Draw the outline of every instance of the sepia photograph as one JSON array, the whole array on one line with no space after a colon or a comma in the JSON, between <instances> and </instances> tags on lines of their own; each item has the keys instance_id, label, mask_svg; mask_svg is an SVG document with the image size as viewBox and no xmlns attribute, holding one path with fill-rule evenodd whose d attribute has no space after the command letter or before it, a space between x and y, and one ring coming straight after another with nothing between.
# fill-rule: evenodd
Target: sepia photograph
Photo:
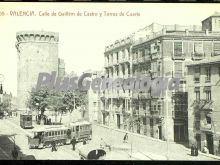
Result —
<instances>
[{"instance_id":1,"label":"sepia photograph","mask_svg":"<svg viewBox=\"0 0 220 165\"><path fill-rule=\"evenodd\" d=\"M1 32L0 43L0 160L129 160L156 161L160 160L207 161L220 161L220 4L184 3L180 4L174 3L66 3L31 3L16 2L6 3L0 2L0 28Z\"/></svg>"}]
</instances>

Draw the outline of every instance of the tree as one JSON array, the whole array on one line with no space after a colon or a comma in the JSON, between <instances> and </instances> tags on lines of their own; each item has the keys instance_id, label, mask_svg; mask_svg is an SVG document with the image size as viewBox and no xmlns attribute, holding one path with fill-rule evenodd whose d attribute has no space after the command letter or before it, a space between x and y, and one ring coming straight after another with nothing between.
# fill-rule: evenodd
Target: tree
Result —
<instances>
[{"instance_id":1,"label":"tree","mask_svg":"<svg viewBox=\"0 0 220 165\"><path fill-rule=\"evenodd\" d=\"M57 113L60 113L61 114L60 121L59 120L60 124L62 121L62 117L63 113L67 111L66 106L64 103L63 98L64 98L64 94L61 92L54 91L50 91L49 102L49 108L53 110L54 112L55 110L56 118L55 120L57 120Z\"/></svg>"},{"instance_id":2,"label":"tree","mask_svg":"<svg viewBox=\"0 0 220 165\"><path fill-rule=\"evenodd\" d=\"M65 92L63 99L63 103L66 107L66 108L69 112L70 114L70 118L71 116L71 112L72 114L73 110L77 109L79 107L82 109L86 107L87 107L88 103L87 92L83 92L78 90L74 90L76 91L71 91Z\"/></svg>"},{"instance_id":3,"label":"tree","mask_svg":"<svg viewBox=\"0 0 220 165\"><path fill-rule=\"evenodd\" d=\"M38 112L38 116L40 112L40 115L38 119L37 117L38 122L40 122L44 115L44 113L49 104L49 98L48 100L49 94L49 92L47 88L43 88L39 90L35 90L34 87L30 93L30 96L27 102L27 104L28 108L32 110L36 110Z\"/></svg>"},{"instance_id":4,"label":"tree","mask_svg":"<svg viewBox=\"0 0 220 165\"><path fill-rule=\"evenodd\" d=\"M39 90L32 89L31 93L30 91L30 96L27 102L27 106L32 110L36 110L40 116L38 122L41 120L44 115L44 112L48 109L55 111L57 117L57 112L61 114L60 120L60 124L62 120L62 116L64 112L69 111L70 115L73 111L79 107L83 108L82 109L87 107L88 103L87 92L82 92L78 90L72 91L63 92L59 92L54 90L48 90L47 88L43 88Z\"/></svg>"}]
</instances>

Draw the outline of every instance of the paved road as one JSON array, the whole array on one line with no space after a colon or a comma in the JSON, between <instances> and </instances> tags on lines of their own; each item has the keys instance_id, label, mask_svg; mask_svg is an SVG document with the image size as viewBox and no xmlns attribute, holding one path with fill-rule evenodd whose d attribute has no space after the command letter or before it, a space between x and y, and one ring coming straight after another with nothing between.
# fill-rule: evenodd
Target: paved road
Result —
<instances>
[{"instance_id":1,"label":"paved road","mask_svg":"<svg viewBox=\"0 0 220 165\"><path fill-rule=\"evenodd\" d=\"M194 157L190 156L190 152L184 149L180 144L170 143L167 150L167 143L163 141L156 141L149 138L143 138L143 137L131 134L128 134L128 143L123 143L124 132L122 132L96 125L93 125L93 139L90 143L98 144L96 145L99 146L101 137L103 138L107 144L110 144L115 151L109 152L107 154L107 159L136 159L133 157L138 157L147 160L167 160L167 152L168 154L168 159L171 160L216 160L214 159L200 154L198 157ZM78 151L72 151L71 145L59 146L57 152L51 152L51 148L41 149L29 149L26 134L28 130L22 129L19 125L19 121L18 117L16 118L15 117L8 119L0 120L0 159L11 159L11 151L14 145L12 138L8 138L9 135L15 134L16 145L20 147L19 155L24 159L33 155L35 159L46 159L57 160L61 159L68 160L72 160L79 159ZM79 147L83 144L79 143L76 147ZM133 158L129 157L130 154Z\"/></svg>"},{"instance_id":2,"label":"paved road","mask_svg":"<svg viewBox=\"0 0 220 165\"><path fill-rule=\"evenodd\" d=\"M14 146L12 138L8 138L9 135L15 134L15 140L17 147L18 145L20 149L19 156L19 160L21 156L23 160L27 158L25 157L32 155L35 159L50 160L48 159L55 160L63 159L68 160L78 160L79 156L77 152L72 150L71 145L59 146L57 152L51 152L51 148L39 149L29 149L28 146L28 141L26 136L27 130L22 129L22 128L9 120L13 120L14 119L7 120L3 119L5 120L0 120L1 131L0 134L0 159L12 159L11 154L11 152Z\"/></svg>"},{"instance_id":3,"label":"paved road","mask_svg":"<svg viewBox=\"0 0 220 165\"><path fill-rule=\"evenodd\" d=\"M167 143L169 144L168 146L166 142L157 140L152 140L149 138L143 138L143 136L139 136L131 134L128 133L128 144L132 150L135 150L140 152L148 156L152 159L157 160L167 160L167 156L168 156L168 160L217 160L210 157L205 156L200 154L198 157L190 156L190 151L186 150L182 145L171 142ZM108 143L115 146L119 146L123 144L123 138L125 134L124 132L116 131L112 129L108 129L104 127L96 125L94 125L93 128L93 133L96 135L100 135L98 136L94 136L94 140L99 142L101 137L102 138Z\"/></svg>"}]
</instances>

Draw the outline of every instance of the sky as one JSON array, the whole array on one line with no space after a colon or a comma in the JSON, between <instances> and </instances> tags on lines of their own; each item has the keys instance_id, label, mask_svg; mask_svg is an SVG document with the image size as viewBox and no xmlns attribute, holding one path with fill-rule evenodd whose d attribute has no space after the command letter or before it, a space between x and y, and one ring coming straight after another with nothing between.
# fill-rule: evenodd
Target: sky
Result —
<instances>
[{"instance_id":1,"label":"sky","mask_svg":"<svg viewBox=\"0 0 220 165\"><path fill-rule=\"evenodd\" d=\"M3 74L5 78L3 84L4 89L7 93L12 92L12 94L16 96L17 92L17 51L15 47L16 37L16 32L21 31L37 31L42 30L46 31L59 32L59 57L64 59L67 73L73 71L79 74L86 70L101 70L104 66L104 52L105 46L112 44L116 40L124 37L154 22L156 23L170 25L176 24L185 25L201 25L201 21L211 15L216 11L220 12L220 4L167 4L163 3L159 4L143 3L0 3L0 28L1 32L0 43L0 74ZM139 12L140 16L89 16L81 15L83 16L39 16L39 11L44 12L73 12L102 13L105 11L109 13L117 13L124 12L135 13ZM10 16L10 11L34 11L37 16ZM1 12L8 14L9 15L1 16Z\"/></svg>"}]
</instances>

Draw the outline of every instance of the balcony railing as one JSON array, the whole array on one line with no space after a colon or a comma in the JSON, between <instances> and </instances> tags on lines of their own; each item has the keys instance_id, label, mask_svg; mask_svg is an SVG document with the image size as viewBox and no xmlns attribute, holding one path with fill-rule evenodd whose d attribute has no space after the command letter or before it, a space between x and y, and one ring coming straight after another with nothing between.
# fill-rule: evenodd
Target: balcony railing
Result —
<instances>
[{"instance_id":1,"label":"balcony railing","mask_svg":"<svg viewBox=\"0 0 220 165\"><path fill-rule=\"evenodd\" d=\"M205 54L203 53L192 53L192 59L195 60L200 60L205 58Z\"/></svg>"},{"instance_id":2,"label":"balcony railing","mask_svg":"<svg viewBox=\"0 0 220 165\"><path fill-rule=\"evenodd\" d=\"M129 62L129 59L127 58L121 58L120 60L119 58L119 63Z\"/></svg>"},{"instance_id":3,"label":"balcony railing","mask_svg":"<svg viewBox=\"0 0 220 165\"><path fill-rule=\"evenodd\" d=\"M147 92L143 93L139 93L139 98L142 99L151 99L151 97L150 93L145 93Z\"/></svg>"},{"instance_id":4,"label":"balcony railing","mask_svg":"<svg viewBox=\"0 0 220 165\"><path fill-rule=\"evenodd\" d=\"M154 52L156 53L151 53L151 59L156 59L161 57L160 52Z\"/></svg>"},{"instance_id":5,"label":"balcony railing","mask_svg":"<svg viewBox=\"0 0 220 165\"><path fill-rule=\"evenodd\" d=\"M139 63L143 63L145 61L144 58L145 57L139 57L138 60Z\"/></svg>"},{"instance_id":6,"label":"balcony railing","mask_svg":"<svg viewBox=\"0 0 220 165\"><path fill-rule=\"evenodd\" d=\"M174 60L184 60L186 56L184 53L179 54L175 54L175 52L172 57Z\"/></svg>"},{"instance_id":7,"label":"balcony railing","mask_svg":"<svg viewBox=\"0 0 220 165\"><path fill-rule=\"evenodd\" d=\"M133 64L138 64L138 59L134 59L132 60Z\"/></svg>"},{"instance_id":8,"label":"balcony railing","mask_svg":"<svg viewBox=\"0 0 220 165\"><path fill-rule=\"evenodd\" d=\"M214 132L214 130L212 126L212 124L200 124L200 130L203 131L210 132Z\"/></svg>"}]
</instances>

